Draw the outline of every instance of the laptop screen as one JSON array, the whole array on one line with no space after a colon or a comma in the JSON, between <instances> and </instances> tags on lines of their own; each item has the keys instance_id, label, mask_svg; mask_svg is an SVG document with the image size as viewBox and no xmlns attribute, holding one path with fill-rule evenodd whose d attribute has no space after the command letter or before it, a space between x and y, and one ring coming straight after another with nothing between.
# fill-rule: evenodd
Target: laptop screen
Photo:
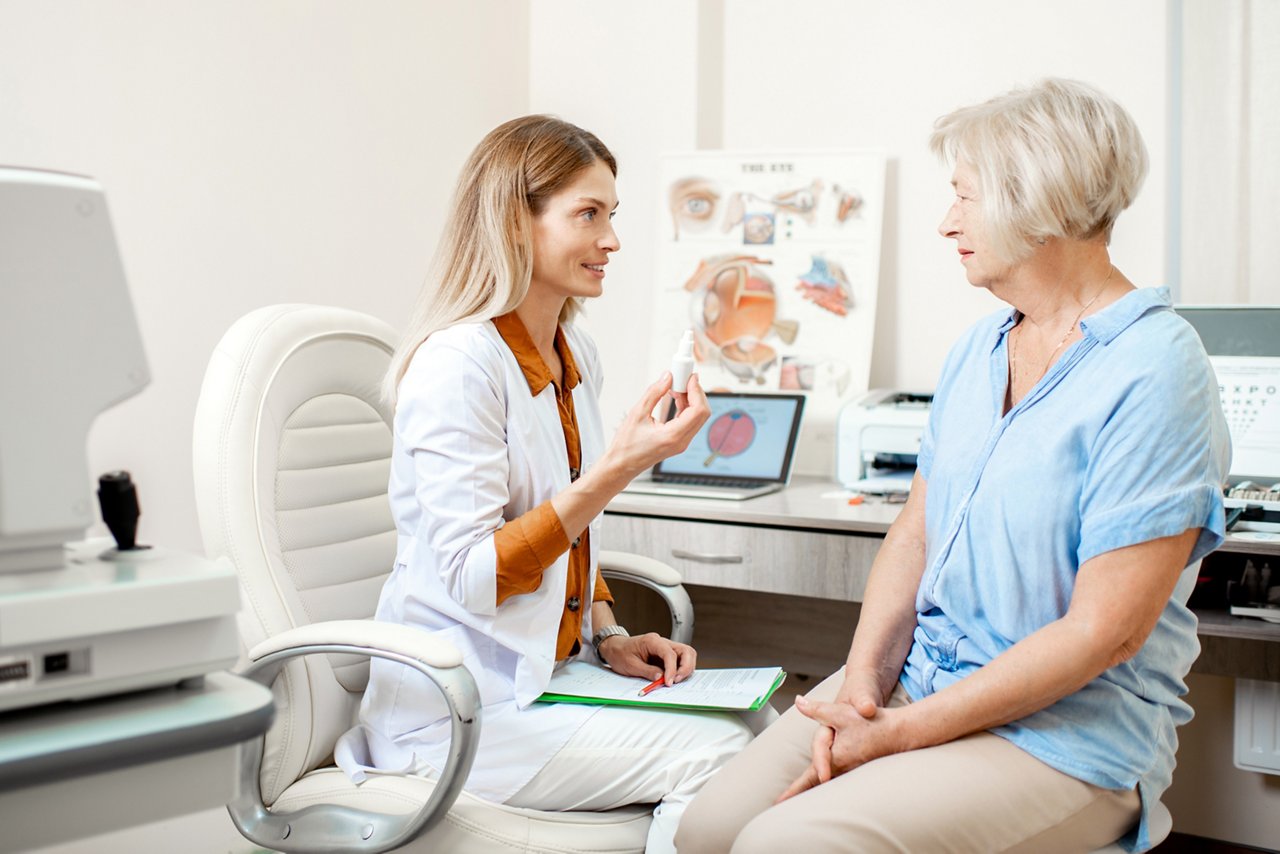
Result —
<instances>
[{"instance_id":1,"label":"laptop screen","mask_svg":"<svg viewBox=\"0 0 1280 854\"><path fill-rule=\"evenodd\" d=\"M709 392L711 415L685 451L658 464L652 472L656 480L664 475L689 476L715 476L785 482L789 474L805 399L803 395Z\"/></svg>"}]
</instances>

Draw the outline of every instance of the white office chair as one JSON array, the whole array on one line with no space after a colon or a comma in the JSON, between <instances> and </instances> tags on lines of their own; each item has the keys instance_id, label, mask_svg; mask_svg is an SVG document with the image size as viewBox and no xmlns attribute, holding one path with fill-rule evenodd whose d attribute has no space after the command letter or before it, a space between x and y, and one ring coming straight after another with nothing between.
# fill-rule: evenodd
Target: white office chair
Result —
<instances>
[{"instance_id":1,"label":"white office chair","mask_svg":"<svg viewBox=\"0 0 1280 854\"><path fill-rule=\"evenodd\" d=\"M440 852L643 852L652 808L641 805L604 812L546 812L495 805L462 792L482 726L475 685L455 649L418 630L371 621L381 588L395 557L396 537L386 495L391 447L390 414L378 394L395 343L392 328L368 315L334 308L288 304L256 310L234 323L213 353L201 391L194 428L194 471L199 522L207 554L231 561L239 575L243 599L240 626L245 652L242 673L273 688L278 718L263 740L249 743L242 757L241 796L227 807L240 831L256 844L280 851L380 852L403 845ZM442 689L453 713L451 756L438 783L412 776L376 775L357 787L332 762L333 744L352 725L367 680L369 656L389 658L421 670ZM672 609L672 638L688 642L692 634L692 606L676 571L652 558L603 552L601 571L656 590Z\"/></svg>"}]
</instances>

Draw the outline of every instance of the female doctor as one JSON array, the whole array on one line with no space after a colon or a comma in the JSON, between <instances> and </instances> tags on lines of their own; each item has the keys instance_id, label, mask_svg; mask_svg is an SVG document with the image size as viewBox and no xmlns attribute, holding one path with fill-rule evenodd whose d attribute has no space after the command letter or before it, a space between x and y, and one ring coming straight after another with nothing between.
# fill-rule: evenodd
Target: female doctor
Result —
<instances>
[{"instance_id":1,"label":"female doctor","mask_svg":"<svg viewBox=\"0 0 1280 854\"><path fill-rule=\"evenodd\" d=\"M421 293L408 334L393 359L388 389L396 401L389 497L399 536L396 564L382 591L376 618L425 629L459 647L480 691L484 719L477 756L465 789L491 801L544 810L604 810L631 803L657 803L646 850L675 851L672 839L683 808L707 778L751 739L749 728L736 715L536 703L558 665L573 658L597 656L618 673L675 683L694 672L695 650L652 633L632 638L613 618L609 589L598 575L599 514L628 481L660 460L684 450L710 413L696 378L675 399L679 413L663 424L650 415L672 388L669 373L648 388L606 445L598 404L602 375L595 344L573 321L581 299L600 296L609 258L620 246L610 220L616 207L615 158L594 135L554 117L528 116L502 124L483 139L464 166L433 276ZM374 659L357 726L341 738L336 758L357 783L373 768L435 776L444 765L451 728L444 699L426 677L395 663Z\"/></svg>"}]
</instances>

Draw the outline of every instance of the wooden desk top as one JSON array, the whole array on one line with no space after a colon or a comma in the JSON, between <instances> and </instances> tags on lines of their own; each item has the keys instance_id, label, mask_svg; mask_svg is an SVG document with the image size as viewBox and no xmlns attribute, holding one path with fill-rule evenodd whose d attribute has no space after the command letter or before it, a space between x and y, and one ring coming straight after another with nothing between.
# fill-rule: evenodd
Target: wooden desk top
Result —
<instances>
[{"instance_id":1,"label":"wooden desk top","mask_svg":"<svg viewBox=\"0 0 1280 854\"><path fill-rule=\"evenodd\" d=\"M885 503L879 499L868 497L862 505L850 506L844 496L849 494L835 482L816 476L795 476L788 487L780 492L742 501L624 493L619 494L607 505L606 512L638 516L646 516L714 522L883 536L900 511L900 505ZM1280 556L1280 534L1242 532L1229 535L1218 551Z\"/></svg>"}]
</instances>

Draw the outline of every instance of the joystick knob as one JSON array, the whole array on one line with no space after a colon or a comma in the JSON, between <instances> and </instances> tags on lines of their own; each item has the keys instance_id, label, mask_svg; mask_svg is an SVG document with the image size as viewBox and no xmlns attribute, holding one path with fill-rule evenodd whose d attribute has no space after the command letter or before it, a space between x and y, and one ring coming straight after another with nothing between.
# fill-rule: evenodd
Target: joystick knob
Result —
<instances>
[{"instance_id":1,"label":"joystick knob","mask_svg":"<svg viewBox=\"0 0 1280 854\"><path fill-rule=\"evenodd\" d=\"M137 525L140 513L136 490L128 471L119 470L106 473L99 478L98 497L103 520L116 540L118 551L129 551L138 548L136 544Z\"/></svg>"}]
</instances>

